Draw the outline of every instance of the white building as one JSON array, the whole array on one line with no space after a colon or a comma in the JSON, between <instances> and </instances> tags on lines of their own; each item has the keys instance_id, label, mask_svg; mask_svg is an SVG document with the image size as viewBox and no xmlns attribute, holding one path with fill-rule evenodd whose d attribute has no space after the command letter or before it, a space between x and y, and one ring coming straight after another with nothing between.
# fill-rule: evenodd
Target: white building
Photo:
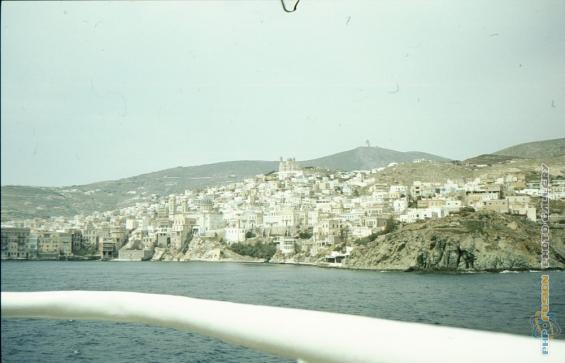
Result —
<instances>
[{"instance_id":1,"label":"white building","mask_svg":"<svg viewBox=\"0 0 565 363\"><path fill-rule=\"evenodd\" d=\"M303 176L303 172L299 165L294 158L288 158L285 162L282 157L280 159L278 175L279 180L282 180L295 177Z\"/></svg>"},{"instance_id":2,"label":"white building","mask_svg":"<svg viewBox=\"0 0 565 363\"><path fill-rule=\"evenodd\" d=\"M245 238L246 233L245 229L240 227L241 226L230 226L225 229L225 240L230 244L236 243L243 242L246 240L246 236Z\"/></svg>"},{"instance_id":3,"label":"white building","mask_svg":"<svg viewBox=\"0 0 565 363\"><path fill-rule=\"evenodd\" d=\"M408 200L404 198L402 199L398 199L393 201L393 208L395 213L397 214L401 214L407 209L408 205Z\"/></svg>"},{"instance_id":4,"label":"white building","mask_svg":"<svg viewBox=\"0 0 565 363\"><path fill-rule=\"evenodd\" d=\"M177 250L181 249L182 246L186 240L194 224L195 220L179 214L173 216L173 222L171 230L171 246Z\"/></svg>"},{"instance_id":5,"label":"white building","mask_svg":"<svg viewBox=\"0 0 565 363\"><path fill-rule=\"evenodd\" d=\"M357 239L369 236L372 232L372 228L367 227L363 226L353 226L351 230L351 234L353 238Z\"/></svg>"},{"instance_id":6,"label":"white building","mask_svg":"<svg viewBox=\"0 0 565 363\"><path fill-rule=\"evenodd\" d=\"M222 213L213 210L209 210L197 214L197 225L193 227L193 230L200 235L204 235L218 231L224 229L224 221Z\"/></svg>"},{"instance_id":7,"label":"white building","mask_svg":"<svg viewBox=\"0 0 565 363\"><path fill-rule=\"evenodd\" d=\"M291 254L295 253L295 251L296 239L288 237L281 237L276 240L277 245L277 249L284 254Z\"/></svg>"}]
</instances>

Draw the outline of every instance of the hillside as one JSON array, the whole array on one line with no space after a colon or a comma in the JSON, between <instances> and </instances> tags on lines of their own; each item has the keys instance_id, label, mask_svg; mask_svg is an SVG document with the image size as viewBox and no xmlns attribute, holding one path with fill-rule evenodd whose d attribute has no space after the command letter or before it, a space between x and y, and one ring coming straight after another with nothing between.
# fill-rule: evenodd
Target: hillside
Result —
<instances>
[{"instance_id":1,"label":"hillside","mask_svg":"<svg viewBox=\"0 0 565 363\"><path fill-rule=\"evenodd\" d=\"M397 230L382 236L364 246L356 247L347 261L346 267L365 269L437 271L487 271L539 269L539 257L541 250L539 242L539 228L535 223L518 216L506 215L490 212L471 212L460 214L454 214L442 219L428 220L403 226ZM564 234L562 229L551 229L552 241L550 256L550 265L556 268L565 268L565 251Z\"/></svg>"},{"instance_id":2,"label":"hillside","mask_svg":"<svg viewBox=\"0 0 565 363\"><path fill-rule=\"evenodd\" d=\"M475 165L490 165L509 162L509 161L521 159L520 157L516 157L504 155L488 154L482 154L462 161L466 164Z\"/></svg>"},{"instance_id":3,"label":"hillside","mask_svg":"<svg viewBox=\"0 0 565 363\"><path fill-rule=\"evenodd\" d=\"M153 194L162 196L174 193L181 193L188 189L196 189L214 185L237 181L262 173L270 172L278 167L278 163L269 161L235 161L188 167L179 167L112 181L106 181L77 186L58 187L1 186L1 200L2 204L1 215L2 221L15 219L56 216L70 216L81 213L86 214L96 211L104 211L127 206L140 202L151 200Z\"/></svg>"},{"instance_id":4,"label":"hillside","mask_svg":"<svg viewBox=\"0 0 565 363\"><path fill-rule=\"evenodd\" d=\"M554 139L520 144L500 150L494 153L496 155L500 155L524 158L537 159L551 158L554 157L565 156L565 138L561 138L559 139Z\"/></svg>"},{"instance_id":5,"label":"hillside","mask_svg":"<svg viewBox=\"0 0 565 363\"><path fill-rule=\"evenodd\" d=\"M113 181L106 181L77 186L57 187L1 186L1 221L27 218L57 216L68 216L110 210L152 200L153 195L164 196L173 193L181 193L187 189L196 189L238 181L259 174L271 172L277 169L278 161L232 161L203 165L168 169ZM428 181L443 181L449 178L456 180L487 176L499 176L515 172L525 173L529 179L537 178L539 171L539 160L519 156L483 155L462 162L445 162L445 158L420 152L401 152L375 147L361 147L321 158L299 162L303 166L313 166L321 168L347 170L368 169L385 166L394 161L401 164L386 169L377 175L377 182L410 184L413 180ZM506 150L531 156L538 149L543 149L540 145L545 145L551 154L558 153L564 139L520 145ZM565 156L551 158L547 157L543 160L550 164L552 177L565 178ZM434 160L430 162L412 163L415 159ZM477 164L484 164L489 166L479 168Z\"/></svg>"},{"instance_id":6,"label":"hillside","mask_svg":"<svg viewBox=\"0 0 565 363\"><path fill-rule=\"evenodd\" d=\"M399 164L385 169L374 176L378 183L411 185L414 181L431 182L443 182L449 179L458 181L470 178L474 175L474 171L472 167L450 163L431 161L433 162L410 163Z\"/></svg>"},{"instance_id":7,"label":"hillside","mask_svg":"<svg viewBox=\"0 0 565 363\"><path fill-rule=\"evenodd\" d=\"M424 159L438 161L448 161L448 159L436 155L420 152L403 152L377 147L359 147L354 149L320 158L300 162L305 166L313 166L330 169L347 171L352 170L364 170L386 166L392 162L400 163L405 162L411 162L418 159Z\"/></svg>"},{"instance_id":8,"label":"hillside","mask_svg":"<svg viewBox=\"0 0 565 363\"><path fill-rule=\"evenodd\" d=\"M140 202L151 200L153 194L160 196L183 192L187 189L196 189L238 181L259 174L271 172L278 168L278 161L231 161L204 165L173 168L112 181L103 181L80 186L58 187L2 186L1 200L2 204L1 217L2 221L27 218L57 216L70 216L81 213L86 214L96 211L104 211L127 206ZM387 165L392 162L410 162L415 159L426 158L436 160L446 160L443 158L421 152L401 152L375 147L363 147L300 163L301 165L344 170L368 169Z\"/></svg>"}]
</instances>

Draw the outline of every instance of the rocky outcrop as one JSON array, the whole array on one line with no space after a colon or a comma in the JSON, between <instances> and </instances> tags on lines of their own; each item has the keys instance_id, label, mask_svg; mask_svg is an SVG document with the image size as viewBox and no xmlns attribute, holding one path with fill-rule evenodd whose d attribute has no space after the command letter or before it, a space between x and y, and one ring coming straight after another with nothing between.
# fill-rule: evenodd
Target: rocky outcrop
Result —
<instances>
[{"instance_id":1,"label":"rocky outcrop","mask_svg":"<svg viewBox=\"0 0 565 363\"><path fill-rule=\"evenodd\" d=\"M317 265L324 265L324 257L329 251L322 252L315 255L311 255L308 253L301 253L286 255L278 251L272 256L272 257L269 261L270 263L289 264L294 264Z\"/></svg>"},{"instance_id":2,"label":"rocky outcrop","mask_svg":"<svg viewBox=\"0 0 565 363\"><path fill-rule=\"evenodd\" d=\"M469 212L440 219L432 220L406 225L393 232L379 237L365 246L357 246L352 252L350 257L344 262L343 267L366 269L393 270L446 271L491 271L540 269L540 229L538 225L519 216L504 215L491 212ZM565 246L563 229L551 229L550 267L565 269Z\"/></svg>"},{"instance_id":3,"label":"rocky outcrop","mask_svg":"<svg viewBox=\"0 0 565 363\"><path fill-rule=\"evenodd\" d=\"M264 262L264 260L240 255L232 251L225 245L221 243L214 238L210 238L194 237L189 243L185 251L177 251L170 249L165 250L162 254L158 256L158 260L165 261L191 261L230 262ZM159 252L156 248L155 256Z\"/></svg>"},{"instance_id":4,"label":"rocky outcrop","mask_svg":"<svg viewBox=\"0 0 565 363\"><path fill-rule=\"evenodd\" d=\"M154 249L154 253L151 260L154 261L158 261L162 259L166 252L166 249L157 247Z\"/></svg>"},{"instance_id":5,"label":"rocky outcrop","mask_svg":"<svg viewBox=\"0 0 565 363\"><path fill-rule=\"evenodd\" d=\"M540 268L540 226L522 217L483 211L454 214L442 219L436 219L405 225L364 245L355 245L350 255L339 264L327 264L326 257L332 252L328 250L320 250L315 255L305 252L287 255L277 251L268 262L273 263L284 263L364 269L413 271L492 271L515 270L536 270ZM170 249L156 248L153 260L160 261L262 262L266 260L237 254L215 238L194 237L182 252ZM552 268L565 269L565 229L555 226L551 230L550 264Z\"/></svg>"}]
</instances>

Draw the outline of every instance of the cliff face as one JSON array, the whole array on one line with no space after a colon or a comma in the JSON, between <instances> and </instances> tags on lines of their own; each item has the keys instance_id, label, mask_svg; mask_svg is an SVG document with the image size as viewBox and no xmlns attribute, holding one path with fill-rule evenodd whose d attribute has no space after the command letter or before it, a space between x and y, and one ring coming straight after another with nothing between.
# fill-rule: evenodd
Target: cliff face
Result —
<instances>
[{"instance_id":1,"label":"cliff face","mask_svg":"<svg viewBox=\"0 0 565 363\"><path fill-rule=\"evenodd\" d=\"M214 239L195 237L189 243L185 251L175 251L170 249L164 250L162 254L157 255L158 251L156 251L155 256L158 256L157 260L168 261L205 261L218 262L222 261L245 262L263 262L263 259L256 259L252 257L240 255L232 251L225 246Z\"/></svg>"},{"instance_id":2,"label":"cliff face","mask_svg":"<svg viewBox=\"0 0 565 363\"><path fill-rule=\"evenodd\" d=\"M398 230L382 236L364 246L359 246L352 251L351 255L344 263L344 267L367 269L439 271L487 271L540 269L540 226L519 216L504 215L491 212L477 212L451 216L437 220L429 220L400 227ZM554 268L565 268L565 252L564 231L560 229L551 229L550 266Z\"/></svg>"},{"instance_id":3,"label":"cliff face","mask_svg":"<svg viewBox=\"0 0 565 363\"><path fill-rule=\"evenodd\" d=\"M317 255L311 255L308 253L299 253L288 255L283 254L278 250L269 261L271 263L277 263L282 264L286 263L291 264L319 265L324 265L324 256L330 253L330 250L325 251L325 250Z\"/></svg>"}]
</instances>

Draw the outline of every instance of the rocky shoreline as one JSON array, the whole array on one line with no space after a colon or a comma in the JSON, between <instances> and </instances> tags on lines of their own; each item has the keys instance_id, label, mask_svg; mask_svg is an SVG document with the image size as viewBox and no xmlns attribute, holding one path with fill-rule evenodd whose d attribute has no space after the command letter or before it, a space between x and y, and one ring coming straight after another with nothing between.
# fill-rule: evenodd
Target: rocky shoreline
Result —
<instances>
[{"instance_id":1,"label":"rocky shoreline","mask_svg":"<svg viewBox=\"0 0 565 363\"><path fill-rule=\"evenodd\" d=\"M353 251L350 258L345 263L346 267L416 271L522 271L539 269L541 249L539 238L540 231L538 225L521 217L490 212L471 212L458 215L454 215L441 219L425 221L404 226L388 234L384 235ZM565 269L565 234L563 229L555 228L551 230L552 239L549 258L551 266L555 269Z\"/></svg>"},{"instance_id":2,"label":"rocky shoreline","mask_svg":"<svg viewBox=\"0 0 565 363\"><path fill-rule=\"evenodd\" d=\"M156 247L151 261L176 262L225 262L248 263L285 264L356 270L385 271L467 273L472 272L539 271L541 249L539 239L539 225L519 216L484 211L455 214L441 219L432 219L399 226L388 233L377 236L371 241L353 243L339 251L339 245L332 250L343 254L344 258L338 263L328 262L327 256L333 251L326 249L285 254L278 250L270 259L258 258L236 253L227 245L214 238L195 237L181 251ZM551 270L565 270L565 229L558 225L551 228L550 262ZM63 260L74 261L94 260L93 256L72 256Z\"/></svg>"},{"instance_id":3,"label":"rocky shoreline","mask_svg":"<svg viewBox=\"0 0 565 363\"><path fill-rule=\"evenodd\" d=\"M541 249L539 239L539 225L520 216L508 215L484 211L482 212L466 212L441 219L433 219L401 226L393 231L379 236L363 245L355 245L350 254L339 264L326 263L319 257L295 255L289 256L275 255L271 261L277 263L303 264L327 267L384 271L456 272L490 272L539 270ZM553 226L549 260L553 270L565 270L565 230L560 226Z\"/></svg>"},{"instance_id":4,"label":"rocky shoreline","mask_svg":"<svg viewBox=\"0 0 565 363\"><path fill-rule=\"evenodd\" d=\"M432 270L402 269L382 269L367 267L354 267L341 264L321 263L299 262L274 262L261 260L257 259L253 260L241 259L223 259L219 260L205 259L196 259L179 261L173 260L158 260L138 261L114 259L112 260L102 260L99 258L76 258L56 260L52 259L43 259L39 258L34 260L24 259L17 259L5 260L12 262L33 262L46 261L55 262L59 261L70 262L82 262L87 261L96 262L133 262L156 263L181 262L228 263L254 264L277 265L288 265L305 266L317 268L338 269L344 270L357 271L390 272L425 273L460 274L487 273L522 273L531 272L554 271L565 271L565 267L552 267L543 270L537 269L499 269L477 270Z\"/></svg>"}]
</instances>

